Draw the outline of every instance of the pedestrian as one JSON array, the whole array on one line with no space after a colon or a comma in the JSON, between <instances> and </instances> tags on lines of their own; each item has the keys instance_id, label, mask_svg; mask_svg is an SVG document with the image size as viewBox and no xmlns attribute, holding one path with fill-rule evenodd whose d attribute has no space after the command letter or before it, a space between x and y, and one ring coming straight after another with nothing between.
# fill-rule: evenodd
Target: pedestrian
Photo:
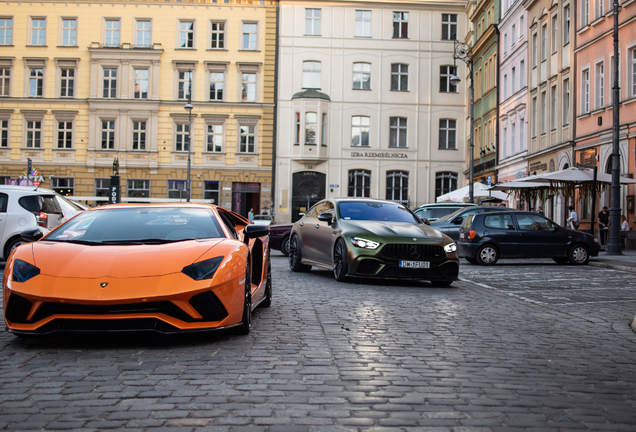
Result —
<instances>
[{"instance_id":1,"label":"pedestrian","mask_svg":"<svg viewBox=\"0 0 636 432\"><path fill-rule=\"evenodd\" d=\"M541 206L538 206L537 211L538 214L543 215L544 215L544 214L543 210Z\"/></svg>"},{"instance_id":2,"label":"pedestrian","mask_svg":"<svg viewBox=\"0 0 636 432\"><path fill-rule=\"evenodd\" d=\"M607 206L603 206L602 210L598 213L599 229L600 240L600 244L603 245L607 242L609 222L609 214Z\"/></svg>"},{"instance_id":3,"label":"pedestrian","mask_svg":"<svg viewBox=\"0 0 636 432\"><path fill-rule=\"evenodd\" d=\"M253 221L254 219L254 215L253 208L250 208L250 210L248 216L249 221Z\"/></svg>"},{"instance_id":4,"label":"pedestrian","mask_svg":"<svg viewBox=\"0 0 636 432\"><path fill-rule=\"evenodd\" d=\"M568 209L570 212L570 216L567 220L568 227L571 229L578 229L579 225L579 218L578 214L575 210L574 206L569 206Z\"/></svg>"},{"instance_id":5,"label":"pedestrian","mask_svg":"<svg viewBox=\"0 0 636 432\"><path fill-rule=\"evenodd\" d=\"M621 231L629 231L630 229L629 224L625 215L621 215Z\"/></svg>"}]
</instances>

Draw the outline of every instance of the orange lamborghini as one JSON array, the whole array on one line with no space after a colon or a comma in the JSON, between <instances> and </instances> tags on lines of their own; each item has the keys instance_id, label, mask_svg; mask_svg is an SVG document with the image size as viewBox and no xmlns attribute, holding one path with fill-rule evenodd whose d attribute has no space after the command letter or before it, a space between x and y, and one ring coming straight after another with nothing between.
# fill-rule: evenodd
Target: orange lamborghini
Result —
<instances>
[{"instance_id":1,"label":"orange lamborghini","mask_svg":"<svg viewBox=\"0 0 636 432\"><path fill-rule=\"evenodd\" d=\"M251 329L252 311L259 305L267 307L271 304L272 291L269 249L268 227L252 224L240 215L213 205L181 203L154 205L114 205L93 208L80 214L44 236L39 230L25 231L22 236L32 242L16 248L7 261L3 278L5 320L8 331L18 335L43 334L60 331L150 331L169 333L231 328L239 334L247 334Z\"/></svg>"}]
</instances>

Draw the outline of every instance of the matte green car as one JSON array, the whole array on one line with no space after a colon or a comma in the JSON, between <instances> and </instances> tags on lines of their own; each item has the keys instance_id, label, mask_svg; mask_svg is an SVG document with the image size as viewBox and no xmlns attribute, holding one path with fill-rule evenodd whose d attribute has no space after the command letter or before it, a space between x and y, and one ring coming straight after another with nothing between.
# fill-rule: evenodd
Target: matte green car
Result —
<instances>
[{"instance_id":1,"label":"matte green car","mask_svg":"<svg viewBox=\"0 0 636 432\"><path fill-rule=\"evenodd\" d=\"M393 202L378 200L349 198L345 199L325 199L314 205L292 228L289 246L289 261L291 270L297 272L307 272L314 266L333 270L336 280L343 281L350 277L390 279L427 280L441 286L448 286L458 279L459 263L456 245L452 239L425 223L404 206Z\"/></svg>"}]
</instances>

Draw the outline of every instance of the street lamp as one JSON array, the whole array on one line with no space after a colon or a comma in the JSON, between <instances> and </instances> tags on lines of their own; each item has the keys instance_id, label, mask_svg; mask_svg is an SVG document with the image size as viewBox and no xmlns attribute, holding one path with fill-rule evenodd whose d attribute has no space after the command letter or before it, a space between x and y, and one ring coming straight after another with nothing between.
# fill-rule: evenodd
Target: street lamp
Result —
<instances>
[{"instance_id":1,"label":"street lamp","mask_svg":"<svg viewBox=\"0 0 636 432\"><path fill-rule=\"evenodd\" d=\"M468 44L455 40L453 57L455 70L457 69L456 65L456 61L459 60L463 61L469 69L470 79L470 141L469 178L469 203L474 203L474 134L473 130L474 114L474 84L473 73L472 50ZM452 75L449 80L452 85L456 86L462 81L458 75Z\"/></svg>"},{"instance_id":2,"label":"street lamp","mask_svg":"<svg viewBox=\"0 0 636 432\"><path fill-rule=\"evenodd\" d=\"M186 183L187 193L187 202L191 202L191 183L190 179L191 175L191 140L192 118L192 112L193 106L191 103L191 87L192 83L191 80L192 76L190 70L189 78L188 99L186 104L184 107L188 112L188 126L189 124L188 133L188 148L187 171L187 179Z\"/></svg>"}]
</instances>

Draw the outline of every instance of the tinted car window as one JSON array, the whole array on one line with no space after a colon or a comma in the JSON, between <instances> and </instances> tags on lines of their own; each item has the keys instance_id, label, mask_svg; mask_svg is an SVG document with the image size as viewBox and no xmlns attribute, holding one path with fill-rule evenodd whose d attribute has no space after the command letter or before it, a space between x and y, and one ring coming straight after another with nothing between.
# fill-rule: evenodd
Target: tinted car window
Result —
<instances>
[{"instance_id":1,"label":"tinted car window","mask_svg":"<svg viewBox=\"0 0 636 432\"><path fill-rule=\"evenodd\" d=\"M415 212L421 218L433 219L437 219L459 210L461 208L453 207L441 207L439 208L426 208Z\"/></svg>"},{"instance_id":2,"label":"tinted car window","mask_svg":"<svg viewBox=\"0 0 636 432\"><path fill-rule=\"evenodd\" d=\"M549 220L539 215L527 214L516 214L517 220L520 230L524 230L528 231L532 230L537 231L551 231L555 230L553 223Z\"/></svg>"},{"instance_id":3,"label":"tinted car window","mask_svg":"<svg viewBox=\"0 0 636 432\"><path fill-rule=\"evenodd\" d=\"M461 212L465 210L466 209L458 209L458 210L439 218L436 222L446 221L451 220L457 215Z\"/></svg>"},{"instance_id":4,"label":"tinted car window","mask_svg":"<svg viewBox=\"0 0 636 432\"><path fill-rule=\"evenodd\" d=\"M403 206L391 203L363 202L343 202L339 204L339 209L341 217L346 220L373 220L386 221L401 222L420 223L410 211Z\"/></svg>"},{"instance_id":5,"label":"tinted car window","mask_svg":"<svg viewBox=\"0 0 636 432\"><path fill-rule=\"evenodd\" d=\"M487 228L509 230L515 230L514 224L512 218L509 214L500 214L498 215L484 215L484 226Z\"/></svg>"},{"instance_id":6,"label":"tinted car window","mask_svg":"<svg viewBox=\"0 0 636 432\"><path fill-rule=\"evenodd\" d=\"M7 210L8 195L0 193L0 212L6 212Z\"/></svg>"},{"instance_id":7,"label":"tinted car window","mask_svg":"<svg viewBox=\"0 0 636 432\"><path fill-rule=\"evenodd\" d=\"M28 211L35 213L43 212L50 213L62 213L61 209L54 196L28 195L21 197L18 201L21 206Z\"/></svg>"}]
</instances>

